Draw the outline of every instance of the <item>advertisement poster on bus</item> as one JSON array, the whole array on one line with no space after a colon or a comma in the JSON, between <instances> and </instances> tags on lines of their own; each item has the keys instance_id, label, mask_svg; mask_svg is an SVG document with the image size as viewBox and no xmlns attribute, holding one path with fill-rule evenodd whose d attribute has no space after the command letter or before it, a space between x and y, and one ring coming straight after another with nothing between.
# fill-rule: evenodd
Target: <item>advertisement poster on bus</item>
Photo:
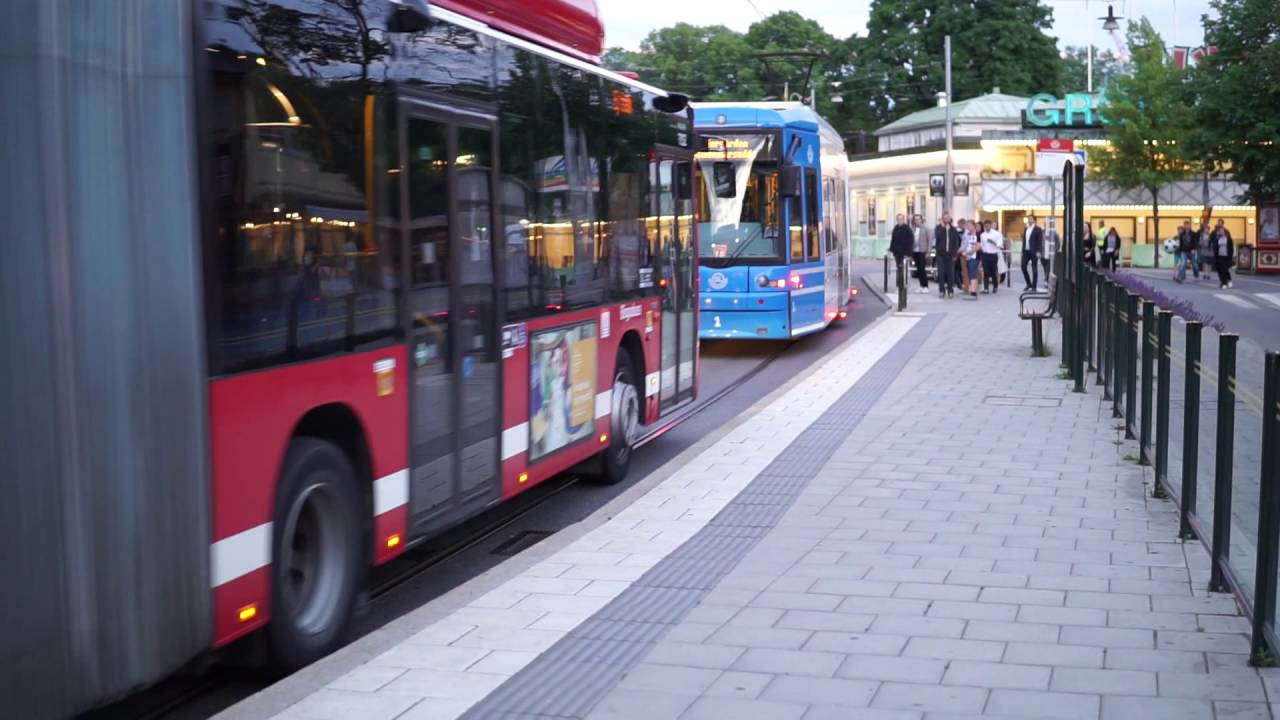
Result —
<instances>
[{"instance_id":1,"label":"advertisement poster on bus","mask_svg":"<svg viewBox=\"0 0 1280 720\"><path fill-rule=\"evenodd\" d=\"M530 460L535 460L592 434L595 411L597 338L595 322L570 327L553 329L535 334L531 339Z\"/></svg>"}]
</instances>

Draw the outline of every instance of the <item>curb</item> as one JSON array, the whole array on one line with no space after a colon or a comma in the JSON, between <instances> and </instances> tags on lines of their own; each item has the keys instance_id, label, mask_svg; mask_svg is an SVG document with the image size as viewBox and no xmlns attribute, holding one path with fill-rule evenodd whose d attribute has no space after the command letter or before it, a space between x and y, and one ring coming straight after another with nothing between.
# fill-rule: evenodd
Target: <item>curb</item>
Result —
<instances>
[{"instance_id":1,"label":"curb","mask_svg":"<svg viewBox=\"0 0 1280 720\"><path fill-rule=\"evenodd\" d=\"M872 294L891 310L894 308L894 303L891 303L883 293L877 289L876 285L870 281L866 275L861 275L859 278Z\"/></svg>"}]
</instances>

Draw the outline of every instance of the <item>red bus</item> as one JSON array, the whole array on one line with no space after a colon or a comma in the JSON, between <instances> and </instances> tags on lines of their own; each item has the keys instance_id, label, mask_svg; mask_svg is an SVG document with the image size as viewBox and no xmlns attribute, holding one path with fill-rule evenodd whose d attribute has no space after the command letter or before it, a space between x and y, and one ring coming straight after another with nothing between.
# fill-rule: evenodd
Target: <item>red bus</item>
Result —
<instances>
[{"instance_id":1,"label":"red bus","mask_svg":"<svg viewBox=\"0 0 1280 720\"><path fill-rule=\"evenodd\" d=\"M43 551L62 570L30 569L31 596L15 610L50 614L51 626L15 632L10 649L44 647L33 669L10 675L34 716L79 710L154 680L190 658L260 631L279 667L298 668L340 645L369 567L388 562L408 547L572 467L611 483L624 477L642 427L696 394L696 243L692 193L691 114L684 99L601 67L602 31L592 0L214 0L149 4L147 12L51 0L24 20L60 42L44 77L72 78L88 64L95 85L68 80L67 91L30 86L42 122L60 124L62 136L30 126L33 151L58 166L67 225L33 225L28 236L52 239L29 259L50 282L46 347L68 364L45 371L26 355L30 388L5 414L52 418L17 439L45 453L17 467L21 474L48 473L50 506L76 505L76 515L46 509L61 544ZM73 395L61 414L45 412L50 398L102 387L103 401ZM84 473L101 473L92 491L54 462L60 452ZM30 58L43 64L49 49L32 41ZM3 512L45 512L35 500ZM60 139L70 145L56 154L39 148ZM88 622L57 624L79 610ZM37 608L41 591L59 600Z\"/></svg>"}]
</instances>

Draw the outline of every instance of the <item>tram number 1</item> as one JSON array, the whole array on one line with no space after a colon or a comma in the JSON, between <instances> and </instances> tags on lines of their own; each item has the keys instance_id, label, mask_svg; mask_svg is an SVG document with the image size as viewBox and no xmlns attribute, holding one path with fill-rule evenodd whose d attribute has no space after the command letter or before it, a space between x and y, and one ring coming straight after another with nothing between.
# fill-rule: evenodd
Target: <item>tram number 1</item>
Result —
<instances>
[{"instance_id":1,"label":"tram number 1","mask_svg":"<svg viewBox=\"0 0 1280 720\"><path fill-rule=\"evenodd\" d=\"M714 317L714 327L718 329L722 327L721 323L721 319L719 315L715 316Z\"/></svg>"}]
</instances>

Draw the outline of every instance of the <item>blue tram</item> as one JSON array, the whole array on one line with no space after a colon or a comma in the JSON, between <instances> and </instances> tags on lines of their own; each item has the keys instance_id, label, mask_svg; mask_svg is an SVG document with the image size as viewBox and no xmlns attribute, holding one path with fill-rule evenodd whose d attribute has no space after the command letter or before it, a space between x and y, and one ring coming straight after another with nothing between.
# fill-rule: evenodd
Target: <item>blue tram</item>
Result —
<instances>
[{"instance_id":1,"label":"blue tram","mask_svg":"<svg viewBox=\"0 0 1280 720\"><path fill-rule=\"evenodd\" d=\"M819 332L843 313L851 291L849 231L847 221L847 160L843 143L836 131L809 106L792 102L693 103L699 146L695 158L699 171L696 193L699 206L700 338L779 339Z\"/></svg>"}]
</instances>

